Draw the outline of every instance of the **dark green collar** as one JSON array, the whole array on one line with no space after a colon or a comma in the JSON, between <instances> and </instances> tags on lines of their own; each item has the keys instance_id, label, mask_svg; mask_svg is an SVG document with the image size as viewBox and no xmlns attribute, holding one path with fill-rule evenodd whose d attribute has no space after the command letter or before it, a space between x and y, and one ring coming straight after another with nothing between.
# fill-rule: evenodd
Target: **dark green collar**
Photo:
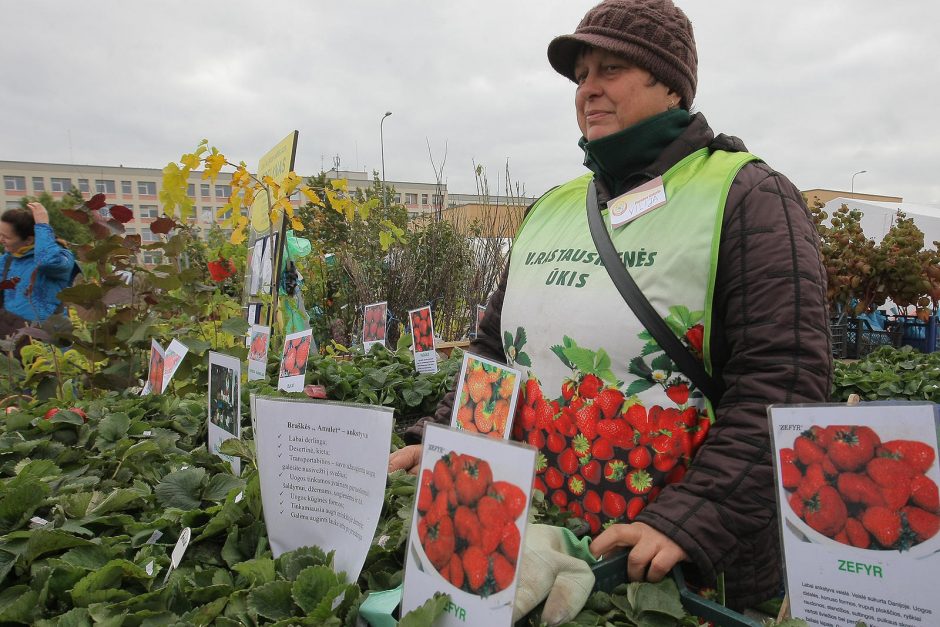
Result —
<instances>
[{"instance_id":1,"label":"dark green collar","mask_svg":"<svg viewBox=\"0 0 940 627\"><path fill-rule=\"evenodd\" d=\"M609 189L612 196L617 196L628 191L627 179L651 165L667 146L676 140L690 123L691 117L688 111L683 109L673 109L649 118L623 130L590 142L582 137L578 144L585 152L584 165L594 172L596 177Z\"/></svg>"}]
</instances>

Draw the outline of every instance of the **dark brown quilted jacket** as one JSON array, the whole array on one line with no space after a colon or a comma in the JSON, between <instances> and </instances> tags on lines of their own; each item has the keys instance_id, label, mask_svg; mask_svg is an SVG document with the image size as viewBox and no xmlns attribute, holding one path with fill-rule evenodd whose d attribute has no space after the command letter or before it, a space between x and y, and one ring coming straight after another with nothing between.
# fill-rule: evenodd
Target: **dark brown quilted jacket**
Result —
<instances>
[{"instance_id":1,"label":"dark brown quilted jacket","mask_svg":"<svg viewBox=\"0 0 940 627\"><path fill-rule=\"evenodd\" d=\"M724 214L715 291L711 345L716 375L722 377L726 390L716 411L716 421L682 481L665 488L656 501L645 508L637 518L669 536L683 548L693 563L687 574L702 585L713 585L718 574L724 572L728 606L739 609L764 601L780 592L782 577L778 525L766 408L769 404L826 402L831 388L832 364L826 300L826 282L814 225L799 191L789 180L762 162L751 162L740 171L731 186ZM702 147L732 151L747 150L738 138L714 134L701 114L696 114L688 128L646 171L636 176L636 185L662 174L684 157ZM505 272L497 291L491 296L478 338L472 342L469 351L504 362L499 319L506 282ZM445 396L432 420L448 424L454 393ZM423 424L416 425L405 437L412 442L420 441Z\"/></svg>"}]
</instances>

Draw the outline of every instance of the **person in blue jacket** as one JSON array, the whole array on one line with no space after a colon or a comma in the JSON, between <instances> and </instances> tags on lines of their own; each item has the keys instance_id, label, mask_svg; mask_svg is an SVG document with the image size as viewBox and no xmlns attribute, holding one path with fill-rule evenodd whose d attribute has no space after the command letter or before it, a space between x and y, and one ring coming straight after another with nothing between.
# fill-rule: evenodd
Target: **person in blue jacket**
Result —
<instances>
[{"instance_id":1,"label":"person in blue jacket","mask_svg":"<svg viewBox=\"0 0 940 627\"><path fill-rule=\"evenodd\" d=\"M50 224L47 210L40 202L28 203L28 209L11 209L4 212L0 218L0 243L4 248L4 252L0 257L0 280L3 284L3 309L29 322L40 322L62 309L57 293L71 284L79 270L72 252L59 243Z\"/></svg>"}]
</instances>

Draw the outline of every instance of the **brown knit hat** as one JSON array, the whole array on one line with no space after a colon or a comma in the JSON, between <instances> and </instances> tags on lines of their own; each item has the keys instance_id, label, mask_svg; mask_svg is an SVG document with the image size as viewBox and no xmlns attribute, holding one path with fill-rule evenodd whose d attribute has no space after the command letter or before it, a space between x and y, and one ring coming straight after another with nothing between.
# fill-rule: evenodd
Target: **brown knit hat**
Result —
<instances>
[{"instance_id":1,"label":"brown knit hat","mask_svg":"<svg viewBox=\"0 0 940 627\"><path fill-rule=\"evenodd\" d=\"M560 36L552 40L548 48L548 59L556 71L574 81L574 66L580 50L586 45L608 51L624 57L650 73L680 96L682 106L688 109L694 99L697 82L697 56L692 26L685 14L669 0L605 0L590 10L584 17L573 34Z\"/></svg>"}]
</instances>

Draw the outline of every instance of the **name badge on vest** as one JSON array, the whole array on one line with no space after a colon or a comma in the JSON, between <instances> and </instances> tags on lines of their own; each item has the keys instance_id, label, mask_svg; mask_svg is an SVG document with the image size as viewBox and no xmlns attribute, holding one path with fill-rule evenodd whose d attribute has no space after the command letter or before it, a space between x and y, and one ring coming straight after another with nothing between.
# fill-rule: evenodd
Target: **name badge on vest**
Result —
<instances>
[{"instance_id":1,"label":"name badge on vest","mask_svg":"<svg viewBox=\"0 0 940 627\"><path fill-rule=\"evenodd\" d=\"M617 228L665 204L667 200L662 177L658 177L611 200L607 203L611 227Z\"/></svg>"}]
</instances>

